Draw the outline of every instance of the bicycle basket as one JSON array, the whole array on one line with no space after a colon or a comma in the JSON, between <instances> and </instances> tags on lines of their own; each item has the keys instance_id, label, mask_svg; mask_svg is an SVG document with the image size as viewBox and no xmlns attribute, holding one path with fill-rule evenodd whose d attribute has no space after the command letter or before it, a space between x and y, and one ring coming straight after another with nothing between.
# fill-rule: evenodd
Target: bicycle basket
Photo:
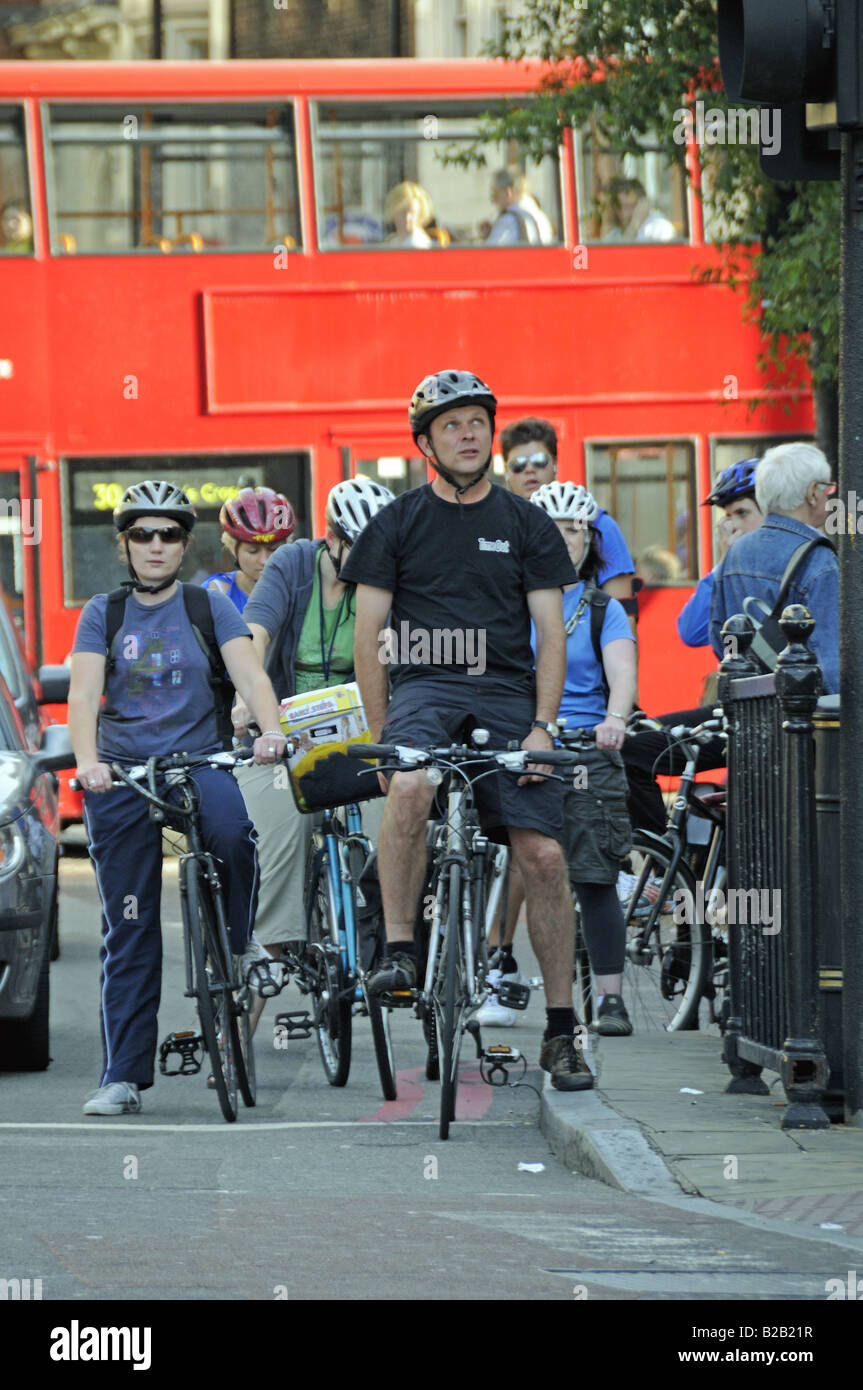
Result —
<instances>
[{"instance_id":1,"label":"bicycle basket","mask_svg":"<svg viewBox=\"0 0 863 1390\"><path fill-rule=\"evenodd\" d=\"M286 699L280 706L281 726L285 735L298 745L297 751L288 760L290 783L298 810L309 813L339 806L352 801L361 802L382 794L376 774L376 760L360 761L348 757L345 750L349 745L370 742L370 735L357 684L351 683L308 692Z\"/></svg>"}]
</instances>

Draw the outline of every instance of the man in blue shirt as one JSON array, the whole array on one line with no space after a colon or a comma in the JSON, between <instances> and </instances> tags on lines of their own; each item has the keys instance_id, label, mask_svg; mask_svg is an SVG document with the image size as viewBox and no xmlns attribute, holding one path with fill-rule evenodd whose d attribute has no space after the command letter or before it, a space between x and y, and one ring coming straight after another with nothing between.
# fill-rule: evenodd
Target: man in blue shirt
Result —
<instances>
[{"instance_id":1,"label":"man in blue shirt","mask_svg":"<svg viewBox=\"0 0 863 1390\"><path fill-rule=\"evenodd\" d=\"M720 562L724 557L732 541L738 536L755 530L762 524L763 516L755 498L755 471L759 461L755 458L749 458L732 465L722 471L716 480L714 489L702 505L715 505L724 509L724 517L719 526ZM684 606L677 619L678 634L685 644L692 647L708 646L710 642L709 624L715 567L700 580L696 590Z\"/></svg>"},{"instance_id":2,"label":"man in blue shirt","mask_svg":"<svg viewBox=\"0 0 863 1390\"><path fill-rule=\"evenodd\" d=\"M829 465L822 451L808 443L790 443L768 450L756 471L756 499L766 518L759 530L738 539L716 569L710 614L710 641L718 657L725 655L720 632L727 618L743 611L747 596L763 600L771 609L779 592L781 580L791 555L802 543L819 537L827 516L829 495L833 488ZM787 603L805 605L817 623L809 643L823 670L825 694L839 691L839 654L838 561L831 547L819 546L808 555L792 579Z\"/></svg>"},{"instance_id":3,"label":"man in blue shirt","mask_svg":"<svg viewBox=\"0 0 863 1390\"><path fill-rule=\"evenodd\" d=\"M508 426L501 434L501 448L505 462L507 485L510 491L530 501L537 488L556 479L557 463L557 439L555 430L548 420L526 416ZM632 583L635 567L622 531L610 514L600 508L594 525L599 534L602 553L602 566L597 577L598 586L620 601L629 618L633 636L636 636L637 600L633 595Z\"/></svg>"}]
</instances>

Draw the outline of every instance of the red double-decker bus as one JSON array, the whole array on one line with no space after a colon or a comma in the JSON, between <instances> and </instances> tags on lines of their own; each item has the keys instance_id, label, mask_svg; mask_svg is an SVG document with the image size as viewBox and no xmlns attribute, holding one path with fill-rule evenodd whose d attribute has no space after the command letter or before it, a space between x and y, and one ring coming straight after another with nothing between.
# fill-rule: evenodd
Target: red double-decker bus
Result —
<instances>
[{"instance_id":1,"label":"red double-decker bus","mask_svg":"<svg viewBox=\"0 0 863 1390\"><path fill-rule=\"evenodd\" d=\"M82 602L119 581L109 513L125 485L144 476L169 476L188 488L200 510L189 579L219 568L218 506L242 484L269 484L289 494L305 536L320 530L327 490L342 477L367 473L399 492L427 477L406 427L406 403L428 370L465 365L488 381L500 399L499 427L525 414L551 419L560 439L560 476L585 482L621 525L634 558L652 547L664 552L665 577L641 593L640 696L653 711L694 702L712 654L682 647L673 622L696 581L714 563L712 516L699 506L717 469L783 438L811 434L812 401L776 398L771 408L749 409L764 389L756 368L759 336L742 322L742 299L727 287L697 280L722 232L722 207L693 195L647 140L639 157L616 158L590 129L567 133L557 157L532 165L516 145L484 146L485 169L452 161L478 136L480 115L503 97L531 100L539 69L486 61L0 64L0 514L0 578L17 603L29 651L35 660L64 660ZM493 174L502 168L519 169L540 213L507 244L497 240ZM637 231L616 219L608 191L620 179L638 180L651 209L647 227ZM413 226L397 211L412 184Z\"/></svg>"}]
</instances>

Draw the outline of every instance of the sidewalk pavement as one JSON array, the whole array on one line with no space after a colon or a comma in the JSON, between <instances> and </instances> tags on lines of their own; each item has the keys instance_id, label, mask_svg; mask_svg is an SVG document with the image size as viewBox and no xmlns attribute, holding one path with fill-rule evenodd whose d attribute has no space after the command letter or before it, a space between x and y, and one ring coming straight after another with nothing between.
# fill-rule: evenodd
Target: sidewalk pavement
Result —
<instances>
[{"instance_id":1,"label":"sidewalk pavement","mask_svg":"<svg viewBox=\"0 0 863 1390\"><path fill-rule=\"evenodd\" d=\"M627 1192L658 1198L702 1197L759 1217L793 1222L824 1236L831 1228L836 1236L863 1237L863 1129L834 1124L824 1131L780 1129L786 1100L779 1078L767 1071L762 1074L770 1090L769 1096L726 1095L730 1072L721 1060L721 1039L718 1032L657 1033L595 1039L586 1056L598 1079L592 1092L566 1093L553 1090L547 1077L543 1093L541 1127L555 1154L575 1170Z\"/></svg>"}]
</instances>

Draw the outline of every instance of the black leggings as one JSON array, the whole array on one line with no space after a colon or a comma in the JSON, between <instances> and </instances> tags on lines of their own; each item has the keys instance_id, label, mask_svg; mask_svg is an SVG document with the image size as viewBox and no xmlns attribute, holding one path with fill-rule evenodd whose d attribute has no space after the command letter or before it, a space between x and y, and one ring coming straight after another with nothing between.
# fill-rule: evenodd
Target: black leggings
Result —
<instances>
[{"instance_id":1,"label":"black leggings","mask_svg":"<svg viewBox=\"0 0 863 1390\"><path fill-rule=\"evenodd\" d=\"M669 748L672 741L667 734L646 730L625 738L622 754L629 785L628 810L633 828L645 828L663 835L667 821L667 813L656 777L660 775L680 775L684 771L686 758L678 743ZM727 760L725 739L711 738L699 750L698 770L725 768ZM660 715L659 720L669 728L679 725L686 725L691 728L713 717L713 705Z\"/></svg>"},{"instance_id":2,"label":"black leggings","mask_svg":"<svg viewBox=\"0 0 863 1390\"><path fill-rule=\"evenodd\" d=\"M626 933L623 912L619 902L615 884L598 885L576 882L573 886L577 895L581 911L581 926L594 976L617 975L623 972Z\"/></svg>"}]
</instances>

